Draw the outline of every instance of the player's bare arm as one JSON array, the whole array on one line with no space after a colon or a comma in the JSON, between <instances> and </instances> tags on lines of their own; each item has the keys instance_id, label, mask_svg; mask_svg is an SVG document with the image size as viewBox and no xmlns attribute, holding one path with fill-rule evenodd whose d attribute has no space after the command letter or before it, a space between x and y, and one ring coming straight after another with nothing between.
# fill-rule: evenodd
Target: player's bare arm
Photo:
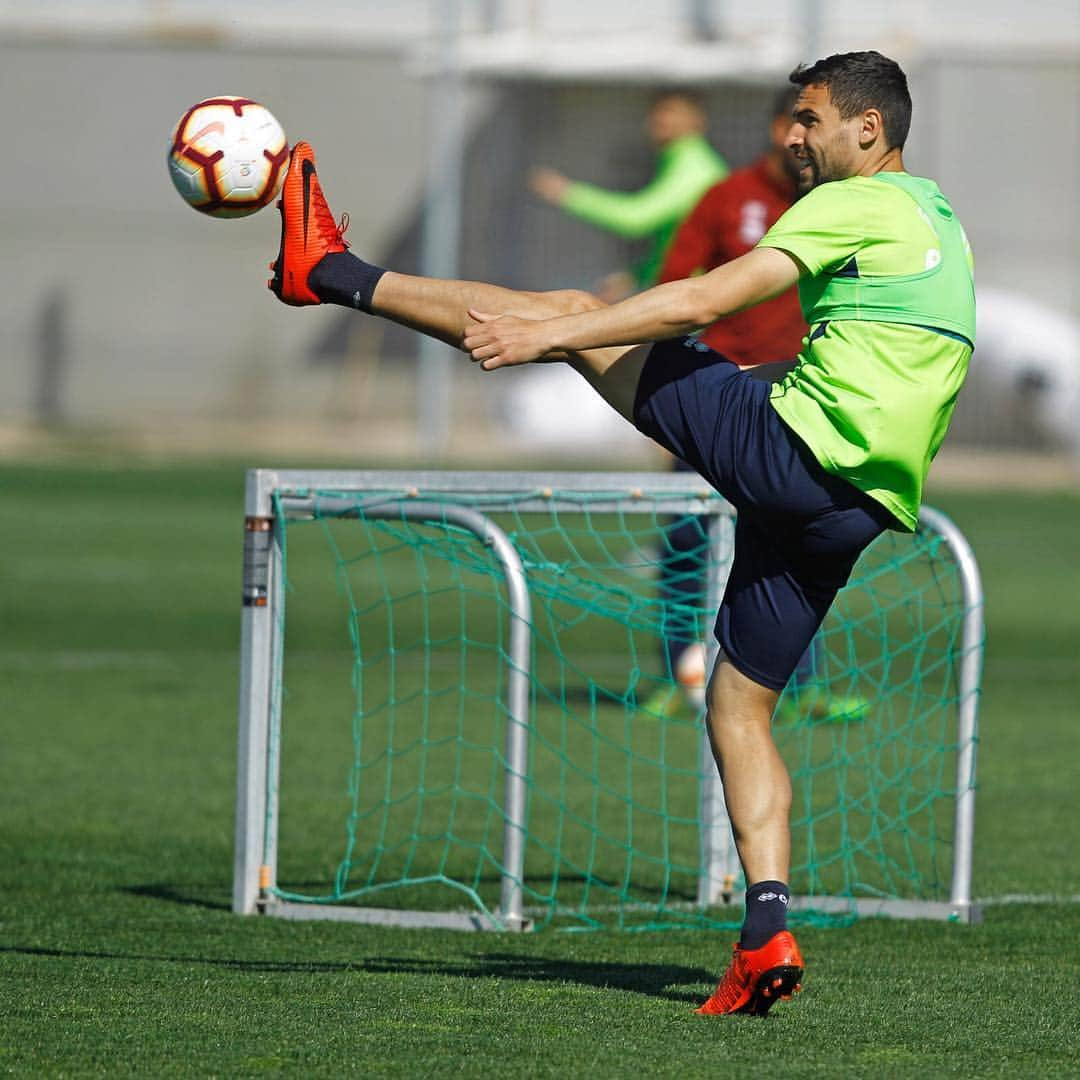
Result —
<instances>
[{"instance_id":1,"label":"player's bare arm","mask_svg":"<svg viewBox=\"0 0 1080 1080\"><path fill-rule=\"evenodd\" d=\"M797 281L801 270L794 258L777 249L760 248L696 278L663 284L612 306L576 314L540 320L519 318L490 312L470 311L473 321L466 326L463 346L485 370L531 362L554 352L575 353L588 349L663 340L701 329L723 317L782 293Z\"/></svg>"}]
</instances>

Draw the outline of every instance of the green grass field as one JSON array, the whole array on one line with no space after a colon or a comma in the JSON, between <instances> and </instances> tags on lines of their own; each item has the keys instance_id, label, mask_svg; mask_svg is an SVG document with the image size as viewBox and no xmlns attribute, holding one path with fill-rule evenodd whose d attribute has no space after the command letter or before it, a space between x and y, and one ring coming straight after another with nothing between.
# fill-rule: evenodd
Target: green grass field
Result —
<instances>
[{"instance_id":1,"label":"green grass field","mask_svg":"<svg viewBox=\"0 0 1080 1080\"><path fill-rule=\"evenodd\" d=\"M930 500L952 515L976 547L987 590L988 643L981 730L974 891L980 898L1057 897L1059 902L988 904L982 927L866 920L844 929L805 928L799 935L809 966L805 993L764 1022L741 1018L709 1022L691 1014L725 965L731 937L714 932L473 935L238 918L229 911L232 863L242 469L101 467L0 467L4 511L0 661L4 690L0 742L0 1070L13 1074L248 1075L252 1074L690 1076L770 1070L784 1076L1068 1076L1077 1074L1080 910L1075 837L1080 686L1080 499L1074 494L942 494Z\"/></svg>"}]
</instances>

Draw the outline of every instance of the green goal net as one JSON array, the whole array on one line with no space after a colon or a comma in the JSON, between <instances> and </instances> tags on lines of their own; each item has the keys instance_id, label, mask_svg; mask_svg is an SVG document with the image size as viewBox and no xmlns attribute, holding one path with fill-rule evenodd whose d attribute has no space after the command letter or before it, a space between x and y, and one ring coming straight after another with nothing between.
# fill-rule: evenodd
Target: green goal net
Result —
<instances>
[{"instance_id":1,"label":"green goal net","mask_svg":"<svg viewBox=\"0 0 1080 1080\"><path fill-rule=\"evenodd\" d=\"M314 474L259 472L249 478L235 908L288 916L463 927L631 927L731 925L738 913L725 905L742 887L719 782L702 733L700 670L731 553L731 509L696 477L658 474ZM804 918L849 916L863 911L970 919L970 860L976 702L982 644L977 573L965 544L947 520L929 511L916 535L886 534L866 552L777 708L774 731L794 786L792 888ZM673 663L672 636L689 645Z\"/></svg>"}]
</instances>

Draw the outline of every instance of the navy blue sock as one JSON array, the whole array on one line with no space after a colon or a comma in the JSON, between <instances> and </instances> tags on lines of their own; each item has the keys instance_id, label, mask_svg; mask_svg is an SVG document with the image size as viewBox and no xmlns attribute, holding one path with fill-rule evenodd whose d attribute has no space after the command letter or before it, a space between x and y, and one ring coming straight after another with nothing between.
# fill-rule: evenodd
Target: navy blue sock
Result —
<instances>
[{"instance_id":1,"label":"navy blue sock","mask_svg":"<svg viewBox=\"0 0 1080 1080\"><path fill-rule=\"evenodd\" d=\"M741 948L753 950L761 947L777 933L787 929L787 914L789 891L787 884L777 881L763 881L751 885L746 892L746 911L739 943Z\"/></svg>"},{"instance_id":2,"label":"navy blue sock","mask_svg":"<svg viewBox=\"0 0 1080 1080\"><path fill-rule=\"evenodd\" d=\"M363 261L349 252L328 253L309 273L308 286L323 302L337 304L370 313L372 297L377 284L386 270Z\"/></svg>"}]
</instances>

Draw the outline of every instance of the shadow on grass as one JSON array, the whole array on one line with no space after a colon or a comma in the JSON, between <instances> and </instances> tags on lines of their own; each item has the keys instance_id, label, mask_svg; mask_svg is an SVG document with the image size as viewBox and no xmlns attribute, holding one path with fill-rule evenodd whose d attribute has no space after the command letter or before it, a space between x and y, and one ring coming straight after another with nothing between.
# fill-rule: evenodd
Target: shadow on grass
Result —
<instances>
[{"instance_id":1,"label":"shadow on grass","mask_svg":"<svg viewBox=\"0 0 1080 1080\"><path fill-rule=\"evenodd\" d=\"M458 961L429 960L413 957L378 957L346 962L240 959L225 957L175 956L150 953L98 951L36 947L0 946L0 954L70 960L96 960L201 965L255 974L345 974L358 972L375 975L407 975L575 984L605 990L619 990L679 1003L696 1004L702 1000L701 986L715 982L716 974L705 969L663 964L640 964L572 961L505 953L481 954ZM692 984L694 992L678 989Z\"/></svg>"},{"instance_id":2,"label":"shadow on grass","mask_svg":"<svg viewBox=\"0 0 1080 1080\"><path fill-rule=\"evenodd\" d=\"M528 982L570 983L607 990L620 990L677 1002L696 1004L702 1000L700 984L710 985L716 981L716 975L711 970L676 965L573 961L505 953L481 954L458 962L397 957L383 957L368 959L354 966L371 973L430 975L469 978L490 978ZM695 986L694 992L678 990L684 986Z\"/></svg>"},{"instance_id":3,"label":"shadow on grass","mask_svg":"<svg viewBox=\"0 0 1080 1080\"><path fill-rule=\"evenodd\" d=\"M211 910L226 911L232 910L229 901L213 900L192 893L184 892L168 884L149 884L122 887L120 891L132 896L161 900L181 905Z\"/></svg>"}]
</instances>

